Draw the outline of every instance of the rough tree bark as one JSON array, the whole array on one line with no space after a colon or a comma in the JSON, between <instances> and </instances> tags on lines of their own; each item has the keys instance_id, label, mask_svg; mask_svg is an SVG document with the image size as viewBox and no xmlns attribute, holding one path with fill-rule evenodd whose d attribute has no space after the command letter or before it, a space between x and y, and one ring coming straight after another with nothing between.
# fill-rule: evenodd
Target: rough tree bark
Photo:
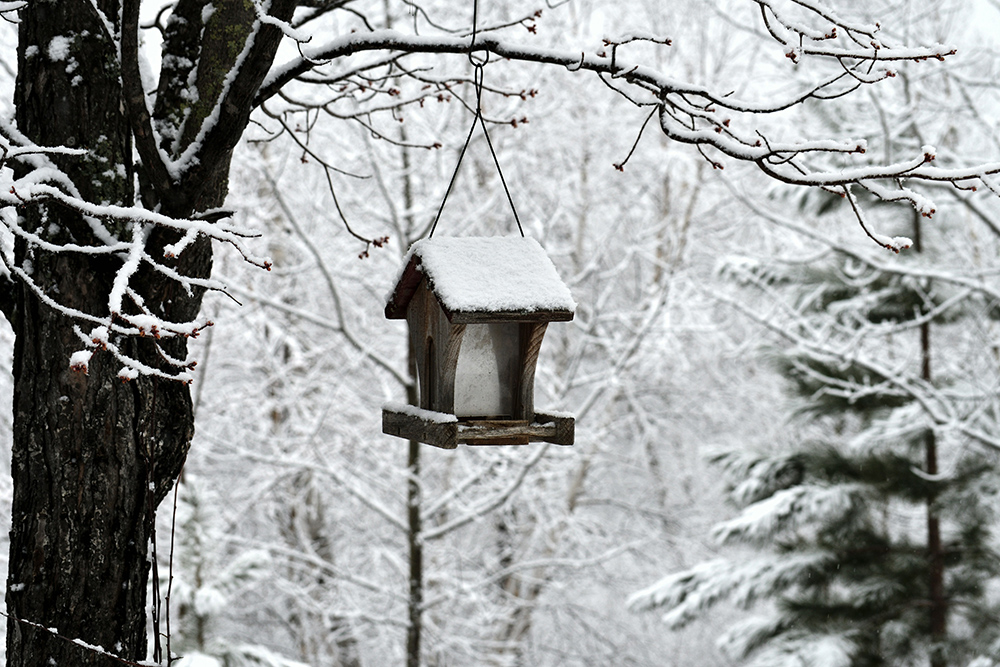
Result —
<instances>
[{"instance_id":1,"label":"rough tree bark","mask_svg":"<svg viewBox=\"0 0 1000 667\"><path fill-rule=\"evenodd\" d=\"M9 318L15 334L14 377L13 521L7 593L9 665L64 664L89 665L113 664L108 659L64 640L30 622L132 658L145 657L145 596L149 568L145 558L149 534L150 420L168 410L175 412L170 428L159 433L161 491L177 462L168 465L165 458L182 456L191 428L186 394L162 390L158 409L150 404L157 382L125 384L117 378L117 365L98 355L87 375L69 370L68 358L80 345L71 321L44 303L32 288L18 282ZM78 2L38 2L22 11L16 95L17 123L22 133L41 145L80 147L94 152L88 159L65 157L56 160L87 200L131 204L130 130L121 105L121 81L112 43L93 8ZM18 260L30 259L37 285L48 293L60 293L66 304L85 312L103 312L116 263L108 257L57 255L29 250L20 242L16 250ZM21 212L30 228L45 228L50 237L93 242L93 233L79 215L53 205L32 205ZM98 3L108 16L118 15L112 1ZM123 173L114 171L112 165L125 165Z\"/></svg>"},{"instance_id":2,"label":"rough tree bark","mask_svg":"<svg viewBox=\"0 0 1000 667\"><path fill-rule=\"evenodd\" d=\"M8 623L7 664L13 667L52 665L120 665L120 661L66 639L76 639L132 661L146 659L146 590L149 574L148 550L154 511L179 474L194 428L188 386L171 380L145 376L125 383L118 376L119 365L107 354L95 354L86 374L69 369L69 356L81 346L73 321L46 303L39 290L82 312L106 316L109 291L122 258L104 255L48 253L16 243L16 262L31 269L36 286L8 282L1 303L15 333L14 370L13 520L7 593ZM135 54L139 0L41 0L27 3L20 12L16 120L19 131L36 144L87 149L87 157L59 155L52 159L69 176L81 199L94 203L133 204L135 169L141 174L143 202L179 219L221 206L225 198L231 151L249 120L253 96L270 64L281 36L278 29L265 25L248 42L256 14L250 1L219 2L211 15L202 0L179 0L170 19L163 60L195 66L200 99L208 102L187 111L180 86L188 86L185 68L164 69L158 105L151 118L142 102ZM50 202L22 207L22 224L52 241L98 244L93 227L79 213ZM192 321L200 308L202 294L149 270L136 281L146 302L171 321ZM200 139L195 166L179 174L169 174L150 138L151 121L163 130L175 129L165 153L176 156L189 146L220 95L225 95L220 125ZM208 276L211 266L211 244L204 238L185 251L172 267L187 276ZM125 350L153 368L162 364L152 341L119 341ZM247 45L240 76L224 92L221 83ZM187 340L159 341L160 348L183 360ZM154 249L177 239L161 229L151 234L147 244ZM288 19L295 3L272 2L272 13ZM104 221L107 230L121 237L129 232ZM141 161L133 166L133 135ZM117 36L122 35L122 56L119 60Z\"/></svg>"}]
</instances>

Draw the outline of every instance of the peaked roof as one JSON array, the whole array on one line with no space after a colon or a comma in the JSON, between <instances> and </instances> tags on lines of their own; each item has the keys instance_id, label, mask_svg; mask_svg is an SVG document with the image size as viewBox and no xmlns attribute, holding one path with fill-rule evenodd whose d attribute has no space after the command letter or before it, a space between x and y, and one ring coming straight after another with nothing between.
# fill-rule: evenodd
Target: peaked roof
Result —
<instances>
[{"instance_id":1,"label":"peaked roof","mask_svg":"<svg viewBox=\"0 0 1000 667\"><path fill-rule=\"evenodd\" d=\"M408 305L423 278L427 278L429 287L452 322L461 323L506 320L565 321L572 320L576 305L568 289L559 277L551 260L535 239L519 237L453 237L424 239L414 243L404 261L403 269L387 301L385 312L387 319L405 319Z\"/></svg>"}]
</instances>

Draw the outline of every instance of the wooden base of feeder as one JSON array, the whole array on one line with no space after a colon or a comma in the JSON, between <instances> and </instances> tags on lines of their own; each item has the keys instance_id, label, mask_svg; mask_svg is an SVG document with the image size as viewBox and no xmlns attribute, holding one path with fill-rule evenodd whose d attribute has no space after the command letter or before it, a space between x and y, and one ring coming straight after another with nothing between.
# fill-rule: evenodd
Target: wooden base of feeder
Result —
<instances>
[{"instance_id":1,"label":"wooden base of feeder","mask_svg":"<svg viewBox=\"0 0 1000 667\"><path fill-rule=\"evenodd\" d=\"M459 419L451 415L423 410L398 410L385 406L382 413L383 433L406 439L414 440L445 449L455 449L458 444L479 445L523 445L532 442L547 442L560 445L573 445L575 433L575 421L574 417L536 413L534 421L502 419Z\"/></svg>"}]
</instances>

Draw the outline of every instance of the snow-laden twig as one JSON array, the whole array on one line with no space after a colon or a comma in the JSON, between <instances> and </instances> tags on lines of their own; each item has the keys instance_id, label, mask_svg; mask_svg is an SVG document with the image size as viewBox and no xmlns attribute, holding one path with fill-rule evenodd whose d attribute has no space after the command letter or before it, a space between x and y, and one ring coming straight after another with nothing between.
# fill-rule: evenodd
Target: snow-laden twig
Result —
<instances>
[{"instance_id":1,"label":"snow-laden twig","mask_svg":"<svg viewBox=\"0 0 1000 667\"><path fill-rule=\"evenodd\" d=\"M16 617L0 610L0 615L12 620L19 624L28 626L47 633L64 642L73 644L90 653L98 655L118 663L135 667L164 667L163 662L143 661L135 661L124 658L108 651L102 647L86 642L82 639L66 637L60 634L57 628L51 628L29 620Z\"/></svg>"},{"instance_id":2,"label":"snow-laden twig","mask_svg":"<svg viewBox=\"0 0 1000 667\"><path fill-rule=\"evenodd\" d=\"M425 543L442 537L482 517L508 501L511 496L523 483L528 474L545 456L549 447L549 443L541 443L532 453L531 457L523 462L518 473L504 488L493 494L480 500L473 506L454 518L445 523L423 531L420 535L420 539Z\"/></svg>"},{"instance_id":3,"label":"snow-laden twig","mask_svg":"<svg viewBox=\"0 0 1000 667\"><path fill-rule=\"evenodd\" d=\"M1000 301L1000 290L983 281L987 274L983 272L971 271L959 273L917 263L904 263L891 261L839 242L815 228L804 225L750 198L725 176L721 178L729 190L742 204L764 219L814 242L819 248L828 248L878 272L891 275L941 281L965 288L994 300Z\"/></svg>"},{"instance_id":4,"label":"snow-laden twig","mask_svg":"<svg viewBox=\"0 0 1000 667\"><path fill-rule=\"evenodd\" d=\"M769 317L756 312L741 302L721 295L716 295L717 300L737 310L804 351L812 358L835 364L848 361L860 369L882 378L893 388L912 398L921 408L932 424L944 431L953 430L991 449L1000 451L1000 438L970 424L946 392L914 374L902 372L876 360L857 354L855 349L850 346L836 346L820 337L804 335ZM834 380L823 376L824 381Z\"/></svg>"},{"instance_id":5,"label":"snow-laden twig","mask_svg":"<svg viewBox=\"0 0 1000 667\"><path fill-rule=\"evenodd\" d=\"M238 286L227 288L234 294L242 298L250 300L297 317L326 329L341 334L345 333L342 324L326 318L311 311L295 307L281 301ZM394 363L363 342L361 338L355 338L359 345L351 344L372 363L386 371L402 386L406 386L409 381L409 376L401 371Z\"/></svg>"},{"instance_id":6,"label":"snow-laden twig","mask_svg":"<svg viewBox=\"0 0 1000 667\"><path fill-rule=\"evenodd\" d=\"M241 458L284 468L309 470L328 477L350 495L377 514L397 530L405 533L408 527L398 518L397 514L373 499L372 495L366 492L342 474L333 466L328 466L308 461L266 455L233 446L234 451L238 453Z\"/></svg>"},{"instance_id":7,"label":"snow-laden twig","mask_svg":"<svg viewBox=\"0 0 1000 667\"><path fill-rule=\"evenodd\" d=\"M607 562L642 545L642 542L631 542L611 548L600 554L585 558L549 557L523 561L501 569L478 581L462 585L455 590L426 600L421 606L421 610L427 610L456 600L468 595L474 590L494 586L511 576L519 573L546 568L559 568L567 570L578 570Z\"/></svg>"},{"instance_id":8,"label":"snow-laden twig","mask_svg":"<svg viewBox=\"0 0 1000 667\"><path fill-rule=\"evenodd\" d=\"M382 583L362 578L343 568L339 568L328 560L283 545L272 543L263 543L258 539L251 540L242 538L238 536L230 536L231 541L251 547L265 550L275 555L279 555L293 561L298 561L321 572L331 575L337 579L369 591L383 595L398 602L406 602L406 597L394 591L391 586L387 586Z\"/></svg>"},{"instance_id":9,"label":"snow-laden twig","mask_svg":"<svg viewBox=\"0 0 1000 667\"><path fill-rule=\"evenodd\" d=\"M0 122L0 165L12 159L30 168L21 176L7 180L0 189L0 223L26 248L22 264L5 248L2 259L12 278L24 284L48 306L86 327L87 334L78 325L76 333L85 347L67 360L71 367L86 373L91 356L98 350L109 352L121 366L120 376L124 381L142 374L190 382L188 361L172 358L156 341L161 338L192 337L211 323L204 319L176 323L147 307L134 283L141 269L148 268L179 285L189 294L195 289L225 291L225 285L215 280L184 275L167 262L184 253L197 238L214 239L233 246L249 263L268 269L270 260L256 256L245 242L258 234L227 222L228 212L211 211L192 218L175 218L137 206L92 203L82 197L67 175L54 164L53 157L91 159L88 152L75 149L41 147L30 143L14 128ZM110 256L118 260L103 313L85 312L62 303L57 294L42 288L34 279L32 256L38 252L84 256ZM27 229L16 211L28 205L63 208L77 213L91 230L87 242L64 240L49 228ZM139 361L119 343L126 337L150 337L163 365L160 369ZM150 239L156 229L180 233L179 241L165 246L162 256L152 256ZM110 230L118 230L119 238Z\"/></svg>"}]
</instances>

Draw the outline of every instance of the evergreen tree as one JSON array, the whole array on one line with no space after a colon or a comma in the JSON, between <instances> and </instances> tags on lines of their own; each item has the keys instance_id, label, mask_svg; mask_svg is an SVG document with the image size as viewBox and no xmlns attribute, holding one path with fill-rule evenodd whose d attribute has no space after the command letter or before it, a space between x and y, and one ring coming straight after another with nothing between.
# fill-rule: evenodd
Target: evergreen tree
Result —
<instances>
[{"instance_id":1,"label":"evergreen tree","mask_svg":"<svg viewBox=\"0 0 1000 667\"><path fill-rule=\"evenodd\" d=\"M671 575L631 599L633 609L664 608L669 626L681 627L724 598L768 612L730 628L719 642L733 656L749 657L754 665L932 665L990 665L997 652L997 615L986 596L986 584L998 574L998 555L991 542L997 481L994 457L967 443L928 409L927 395L951 396L952 419L991 431L992 418L953 364L945 365L945 346L989 311L974 292L957 290L951 282L920 277L921 228L914 220L916 254L889 272L844 251L828 252L822 261L788 265L741 263L733 273L771 293L792 292L785 312L794 314L789 323L772 325L795 343L775 356L796 403L793 413L797 442L780 451L754 452L738 449L715 456L728 481L727 494L740 510L738 516L715 527L721 543L748 546L760 552L752 557L714 560ZM932 375L932 360L950 372Z\"/></svg>"}]
</instances>

